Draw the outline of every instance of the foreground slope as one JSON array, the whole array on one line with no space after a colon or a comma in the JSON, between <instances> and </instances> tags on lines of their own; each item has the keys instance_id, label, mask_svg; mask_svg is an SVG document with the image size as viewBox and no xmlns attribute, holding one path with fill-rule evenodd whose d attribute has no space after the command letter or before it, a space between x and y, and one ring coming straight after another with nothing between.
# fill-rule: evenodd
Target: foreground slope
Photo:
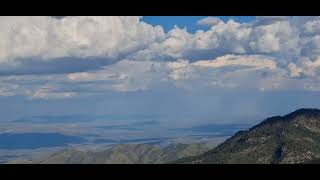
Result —
<instances>
[{"instance_id":1,"label":"foreground slope","mask_svg":"<svg viewBox=\"0 0 320 180\"><path fill-rule=\"evenodd\" d=\"M258 125L246 131L241 131L236 134L217 147L199 156L185 158L175 161L175 163L192 163L219 164L238 163L242 164L267 163L300 163L311 162L312 160L320 158L320 110L316 109L301 109L284 116L278 116L269 118Z\"/></svg>"}]
</instances>

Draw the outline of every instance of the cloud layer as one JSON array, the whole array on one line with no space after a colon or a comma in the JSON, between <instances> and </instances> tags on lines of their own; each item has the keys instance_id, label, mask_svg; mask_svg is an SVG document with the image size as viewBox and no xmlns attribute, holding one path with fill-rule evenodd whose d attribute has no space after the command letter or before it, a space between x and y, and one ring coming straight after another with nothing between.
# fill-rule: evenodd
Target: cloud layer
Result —
<instances>
[{"instance_id":1,"label":"cloud layer","mask_svg":"<svg viewBox=\"0 0 320 180\"><path fill-rule=\"evenodd\" d=\"M0 22L0 37L2 40L0 44L0 62L2 67L0 72L13 73L21 71L26 72L26 67L36 66L45 67L48 71L55 72L49 69L51 65L59 66L60 63L66 66L78 66L81 70L81 65L88 66L93 64L89 61L103 65L119 59L119 58L130 54L147 47L154 42L161 41L165 35L163 29L159 26L152 26L140 21L140 17L117 17L113 16L105 17L67 17L60 19L49 17L43 17L39 16L33 17L1 17ZM31 68L30 73L38 70ZM91 59L100 59L97 62ZM13 71L4 71L9 68ZM73 68L65 67L68 70Z\"/></svg>"},{"instance_id":2,"label":"cloud layer","mask_svg":"<svg viewBox=\"0 0 320 180\"><path fill-rule=\"evenodd\" d=\"M35 98L53 99L60 98L71 98L88 94L95 94L110 91L126 92L131 91L142 91L154 88L163 88L167 86L172 86L191 90L205 88L213 89L238 88L248 88L260 91L291 91L319 91L320 49L320 17L259 17L253 22L241 23L231 20L225 22L215 17L209 17L199 21L197 24L211 26L208 31L199 30L194 33L175 27L166 34L161 26L152 26L142 21L141 17L66 17L62 18L42 17L1 17L0 22L0 81L1 86L0 91L0 96L12 96L19 95Z\"/></svg>"}]
</instances>

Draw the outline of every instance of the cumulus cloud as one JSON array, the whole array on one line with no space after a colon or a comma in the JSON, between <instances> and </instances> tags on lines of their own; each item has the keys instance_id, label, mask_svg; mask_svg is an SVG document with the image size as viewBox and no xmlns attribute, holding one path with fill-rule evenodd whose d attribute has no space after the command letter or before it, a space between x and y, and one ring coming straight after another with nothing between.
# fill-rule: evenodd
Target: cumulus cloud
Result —
<instances>
[{"instance_id":1,"label":"cumulus cloud","mask_svg":"<svg viewBox=\"0 0 320 180\"><path fill-rule=\"evenodd\" d=\"M143 57L147 59L188 59L194 61L201 59L211 59L228 54L239 54L248 55L257 54L266 55L278 58L283 63L288 64L293 61L298 61L306 57L315 59L319 54L319 49L317 36L320 32L317 25L320 21L319 17L259 17L255 22L249 23L241 23L231 20L224 22L220 22L214 25L207 31L200 30L193 34L188 32L184 29L176 27L170 31L166 36L165 41L152 44L149 48L136 53L136 59Z\"/></svg>"},{"instance_id":2,"label":"cumulus cloud","mask_svg":"<svg viewBox=\"0 0 320 180\"><path fill-rule=\"evenodd\" d=\"M304 25L305 32L309 34L319 33L320 31L320 21L318 20L309 20L311 21L307 21Z\"/></svg>"},{"instance_id":3,"label":"cumulus cloud","mask_svg":"<svg viewBox=\"0 0 320 180\"><path fill-rule=\"evenodd\" d=\"M252 88L260 91L281 90L304 90L315 91L319 90L320 56L320 17L258 17L254 22L242 23L231 20L224 22L214 17L210 17L200 20L197 24L210 26L209 31L200 30L192 34L185 29L175 27L165 34L161 26L152 26L142 21L140 17L65 17L61 18L45 17L1 17L0 22L0 81L1 85L0 96L24 95L33 98L51 99L64 98L72 98L86 94L103 93L109 91L127 92L148 90L154 88L159 88L163 85L173 85L177 87L193 89L200 88Z\"/></svg>"},{"instance_id":4,"label":"cumulus cloud","mask_svg":"<svg viewBox=\"0 0 320 180\"><path fill-rule=\"evenodd\" d=\"M185 60L179 60L175 62L169 62L167 65L170 70L170 72L168 75L168 77L172 80L176 81L183 80L190 80L196 73L195 74L195 69L190 65L189 61Z\"/></svg>"},{"instance_id":5,"label":"cumulus cloud","mask_svg":"<svg viewBox=\"0 0 320 180\"><path fill-rule=\"evenodd\" d=\"M23 66L27 66L29 62L38 63L37 66L41 66L41 62L45 62L57 60L67 61L67 58L84 59L89 61L93 58L99 58L104 61L111 61L145 48L151 43L162 40L165 35L161 26L152 26L141 21L141 17L118 17L114 16L88 17L65 17L61 19L41 16L29 16L27 17L1 17L0 22L0 64L9 68Z\"/></svg>"},{"instance_id":6,"label":"cumulus cloud","mask_svg":"<svg viewBox=\"0 0 320 180\"><path fill-rule=\"evenodd\" d=\"M220 21L219 23L215 24L207 31L198 31L193 34L189 33L184 29L176 27L167 33L165 40L161 42L155 42L147 49L137 52L134 58L138 59L145 56L148 59L178 59L176 58L189 59L195 61L201 59L210 59L229 54L258 54L282 57L285 58L298 56L302 47L301 44L305 44L305 39L302 40L300 36L301 34L297 26L293 25L289 18L282 18L281 21L274 18L271 24L240 23L233 20L230 20L226 22Z\"/></svg>"},{"instance_id":7,"label":"cumulus cloud","mask_svg":"<svg viewBox=\"0 0 320 180\"><path fill-rule=\"evenodd\" d=\"M167 36L163 42L157 42L153 44L147 49L137 52L133 58L138 59L144 57L148 59L160 59L164 60L183 59L189 59L194 61L200 59L206 59L213 58L227 54L232 53L245 54L247 49L242 45L248 44L249 39L251 31L251 27L243 26L239 23L231 20L226 23L220 23L213 27L207 31L198 31L194 34L187 32L186 29L181 29L177 27L168 32Z\"/></svg>"},{"instance_id":8,"label":"cumulus cloud","mask_svg":"<svg viewBox=\"0 0 320 180\"><path fill-rule=\"evenodd\" d=\"M33 72L43 73L47 72L54 73L58 69L60 73L83 71L90 69L96 69L125 58L140 60L168 60L187 59L193 61L204 59L212 59L228 54L249 55L260 54L275 57L287 64L305 57L316 59L319 54L319 39L316 35L320 33L319 25L320 19L316 17L288 17L284 16L258 17L253 23L241 23L231 20L224 22L215 17L208 17L199 21L200 24L210 24L211 28L207 31L200 30L195 33L190 33L183 29L176 27L165 34L161 26L152 26L142 21L140 17L112 17L66 17L62 18L44 17L1 17L0 46L0 74L9 74L14 71L24 75L29 70Z\"/></svg>"}]
</instances>

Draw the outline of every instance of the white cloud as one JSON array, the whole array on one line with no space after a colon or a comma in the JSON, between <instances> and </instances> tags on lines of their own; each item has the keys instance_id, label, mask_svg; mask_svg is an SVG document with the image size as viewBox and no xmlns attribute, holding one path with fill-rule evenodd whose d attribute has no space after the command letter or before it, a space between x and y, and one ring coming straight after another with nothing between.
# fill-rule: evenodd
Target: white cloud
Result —
<instances>
[{"instance_id":1,"label":"white cloud","mask_svg":"<svg viewBox=\"0 0 320 180\"><path fill-rule=\"evenodd\" d=\"M153 43L150 47L144 50L138 51L135 55L131 56L131 58L139 60L150 60L171 58L176 59L182 57L185 50L190 48L193 35L187 32L186 29L180 29L179 27L175 26L174 28L167 33L164 41L157 42Z\"/></svg>"},{"instance_id":2,"label":"white cloud","mask_svg":"<svg viewBox=\"0 0 320 180\"><path fill-rule=\"evenodd\" d=\"M64 98L71 98L92 93L103 93L109 91L118 91L122 92L147 90L154 88L159 88L164 84L188 89L207 88L250 88L263 91L278 90L307 90L314 91L319 90L320 56L320 17L260 17L253 23L241 23L231 20L224 22L211 17L202 20L197 23L211 26L209 30L205 31L200 30L194 33L175 27L165 34L161 26L151 26L141 21L140 17L67 17L60 19L48 17L0 17L0 74L4 75L0 79L0 96L24 95L33 98L51 99ZM47 68L58 74L33 75L32 71L40 69L45 72ZM30 75L20 75L8 76L23 67L24 72L31 71ZM88 65L95 67L88 71ZM66 70L62 71L63 68L72 68ZM59 58L72 58L65 60ZM103 61L113 62L108 64Z\"/></svg>"},{"instance_id":3,"label":"white cloud","mask_svg":"<svg viewBox=\"0 0 320 180\"><path fill-rule=\"evenodd\" d=\"M156 42L147 49L137 52L135 56L132 56L132 58L137 59L145 58L149 60L156 59L191 59L193 60L213 58L223 55L231 53L246 54L246 47L248 44L251 32L251 28L231 20L226 23L222 22L212 27L207 31L198 31L194 34L192 34L183 29L176 27L170 31L168 33L164 41L160 42Z\"/></svg>"},{"instance_id":4,"label":"white cloud","mask_svg":"<svg viewBox=\"0 0 320 180\"><path fill-rule=\"evenodd\" d=\"M287 72L277 67L277 63L273 60L263 56L253 55L249 56L239 55L227 55L211 60L206 60L189 63L188 61L180 61L169 64L171 68L171 72L170 76L172 80L179 81L178 85L182 85L182 87L199 88L224 88L259 89L263 87L265 89L276 89L275 83L270 83L271 80L274 81L276 77L285 78ZM198 86L194 86L196 82Z\"/></svg>"},{"instance_id":5,"label":"white cloud","mask_svg":"<svg viewBox=\"0 0 320 180\"><path fill-rule=\"evenodd\" d=\"M191 79L194 74L194 69L191 67L189 62L185 60L179 60L175 62L170 62L166 65L169 67L170 71L169 76L168 74L169 79L176 81L183 80Z\"/></svg>"},{"instance_id":6,"label":"white cloud","mask_svg":"<svg viewBox=\"0 0 320 180\"><path fill-rule=\"evenodd\" d=\"M71 83L75 83L74 86L77 86L77 84L82 88L89 91L98 91L102 92L113 91L118 91L122 92L133 91L146 90L150 87L161 83L167 81L167 76L168 68L166 68L165 63L148 61L142 61L122 60L112 65L106 66L104 69L91 72L74 73L67 75L67 82Z\"/></svg>"},{"instance_id":7,"label":"white cloud","mask_svg":"<svg viewBox=\"0 0 320 180\"><path fill-rule=\"evenodd\" d=\"M0 90L0 96L13 96L16 94L14 92L10 90L6 87L1 87Z\"/></svg>"},{"instance_id":8,"label":"white cloud","mask_svg":"<svg viewBox=\"0 0 320 180\"><path fill-rule=\"evenodd\" d=\"M215 17L207 17L205 18L200 20L196 23L199 25L214 26L220 23L221 22L222 22L219 18Z\"/></svg>"},{"instance_id":9,"label":"white cloud","mask_svg":"<svg viewBox=\"0 0 320 180\"><path fill-rule=\"evenodd\" d=\"M316 35L320 33L317 24L320 24L320 18L310 17L259 17L254 23L241 23L231 20L224 22L222 21L214 25L207 31L200 30L193 34L177 27L168 32L164 41L155 42L145 50L139 51L130 58L137 59L146 59L150 60L161 59L168 59L172 60L181 59L187 59L193 61L201 59L211 59L228 54L237 54L250 55L255 54L266 55L277 58L282 63L288 64L306 57L313 58L313 59L319 55L319 41Z\"/></svg>"},{"instance_id":10,"label":"white cloud","mask_svg":"<svg viewBox=\"0 0 320 180\"><path fill-rule=\"evenodd\" d=\"M32 58L42 60L50 60L58 58L69 57L85 58L92 57L102 57L106 59L113 59L122 55L126 55L147 47L151 43L163 40L165 35L161 26L152 26L141 21L139 17L128 17L106 16L95 17L91 16L87 17L66 17L62 19L40 16L32 16L22 17L18 17L1 17L0 22L0 36L1 40L0 47L0 62L10 62L21 58L23 59Z\"/></svg>"},{"instance_id":11,"label":"white cloud","mask_svg":"<svg viewBox=\"0 0 320 180\"><path fill-rule=\"evenodd\" d=\"M319 19L317 20L311 20L307 22L304 24L304 28L306 33L311 34L319 33L320 31L320 23Z\"/></svg>"},{"instance_id":12,"label":"white cloud","mask_svg":"<svg viewBox=\"0 0 320 180\"><path fill-rule=\"evenodd\" d=\"M71 98L75 96L77 94L74 92L52 92L44 90L39 89L41 90L35 92L31 97L33 99L45 99L49 100L50 99L62 99Z\"/></svg>"},{"instance_id":13,"label":"white cloud","mask_svg":"<svg viewBox=\"0 0 320 180\"><path fill-rule=\"evenodd\" d=\"M289 20L287 19L291 17L288 16L258 16L256 17L256 21L255 23L260 25L265 24L263 25L270 24L271 24L275 22L284 21Z\"/></svg>"},{"instance_id":14,"label":"white cloud","mask_svg":"<svg viewBox=\"0 0 320 180\"><path fill-rule=\"evenodd\" d=\"M204 67L212 67L216 68L228 66L247 66L255 68L264 68L275 69L277 68L277 64L274 60L268 59L266 57L254 55L248 56L242 55L244 56L227 55L225 56L219 57L214 60L197 61L192 64L194 65Z\"/></svg>"},{"instance_id":15,"label":"white cloud","mask_svg":"<svg viewBox=\"0 0 320 180\"><path fill-rule=\"evenodd\" d=\"M312 60L317 59L320 55L320 35L315 35L317 36L312 36L312 37L307 39L306 41L307 41L304 45L301 51L302 51L302 55Z\"/></svg>"},{"instance_id":16,"label":"white cloud","mask_svg":"<svg viewBox=\"0 0 320 180\"><path fill-rule=\"evenodd\" d=\"M1 90L3 96L21 95L29 97L33 99L54 99L75 98L81 96L111 92L145 91L151 89L163 88L170 85L174 85L178 88L194 91L201 89L230 89L255 89L260 91L295 90L300 90L315 91L317 86L320 81L316 76L312 76L320 66L318 61L314 62L305 62L304 68L298 68L295 64L290 64L287 71L285 67L278 67L276 61L265 56L255 55L248 56L240 55L227 55L211 60L207 60L192 62L181 59L177 61L168 62L164 61L160 62L128 60L123 60L99 70L87 72L74 73L63 75L52 75L38 76L34 75L26 76L18 76L2 77L1 81L3 86L8 88ZM303 74L308 74L311 78L297 78Z\"/></svg>"},{"instance_id":17,"label":"white cloud","mask_svg":"<svg viewBox=\"0 0 320 180\"><path fill-rule=\"evenodd\" d=\"M300 37L297 31L296 32L296 27L291 26L290 22L288 21L278 21L271 24L260 26L255 27L253 32L252 35L252 39L250 43L250 46L253 52L258 53L270 53L268 54L277 53L284 53L282 54L289 53L295 53L297 50L299 53L299 43Z\"/></svg>"},{"instance_id":18,"label":"white cloud","mask_svg":"<svg viewBox=\"0 0 320 180\"><path fill-rule=\"evenodd\" d=\"M288 66L288 68L290 72L290 76L293 77L300 77L303 71L301 68L297 67L294 63L290 63Z\"/></svg>"}]
</instances>

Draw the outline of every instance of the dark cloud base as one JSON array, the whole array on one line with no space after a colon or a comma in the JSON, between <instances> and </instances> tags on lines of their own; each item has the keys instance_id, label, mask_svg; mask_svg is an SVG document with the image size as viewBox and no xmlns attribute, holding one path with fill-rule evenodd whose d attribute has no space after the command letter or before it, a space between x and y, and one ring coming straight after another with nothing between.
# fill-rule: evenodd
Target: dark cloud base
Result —
<instances>
[{"instance_id":1,"label":"dark cloud base","mask_svg":"<svg viewBox=\"0 0 320 180\"><path fill-rule=\"evenodd\" d=\"M40 75L61 74L70 73L83 72L92 71L101 69L105 66L110 65L117 61L110 59L92 57L86 58L76 58L70 57L68 58L63 58L48 60L41 60L33 58L34 59L22 59L16 60L19 64L14 67L5 67L7 66L0 67L0 76L17 75Z\"/></svg>"}]
</instances>

